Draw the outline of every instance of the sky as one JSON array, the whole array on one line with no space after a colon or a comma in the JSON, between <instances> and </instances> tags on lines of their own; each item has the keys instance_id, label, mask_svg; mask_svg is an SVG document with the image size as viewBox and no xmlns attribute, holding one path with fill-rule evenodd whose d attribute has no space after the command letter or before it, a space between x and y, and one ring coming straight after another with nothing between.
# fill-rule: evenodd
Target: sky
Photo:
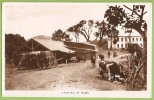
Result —
<instances>
[{"instance_id":1,"label":"sky","mask_svg":"<svg viewBox=\"0 0 154 100\"><path fill-rule=\"evenodd\" d=\"M25 37L25 39L29 39L35 36L40 35L52 36L52 33L57 30L61 28L64 32L65 31L70 27L78 23L79 21L84 20L89 20L100 21L104 19L104 14L108 7L114 4L100 3L3 3L2 8L3 6L2 17L2 23L3 29L2 27L3 33L9 34L7 33L19 34ZM83 37L81 37L80 41L85 41ZM90 39L94 39L96 37L92 36L91 37L93 37ZM70 37L73 38L73 36Z\"/></svg>"}]
</instances>

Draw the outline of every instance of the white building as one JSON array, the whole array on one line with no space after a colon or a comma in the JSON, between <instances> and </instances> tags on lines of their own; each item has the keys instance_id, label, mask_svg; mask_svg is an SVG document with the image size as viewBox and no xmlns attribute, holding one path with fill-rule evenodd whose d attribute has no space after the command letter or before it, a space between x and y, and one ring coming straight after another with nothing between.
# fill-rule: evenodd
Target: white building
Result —
<instances>
[{"instance_id":1,"label":"white building","mask_svg":"<svg viewBox=\"0 0 154 100\"><path fill-rule=\"evenodd\" d=\"M124 32L120 31L119 32L118 38L119 36L118 41L114 46L113 41L112 44L112 48L118 49L125 48L127 47L127 43L137 44L141 47L143 47L143 39L139 33L137 31L133 30L132 30L131 34L127 32L122 31ZM111 41L109 37L108 39L108 47L109 49L111 45Z\"/></svg>"}]
</instances>

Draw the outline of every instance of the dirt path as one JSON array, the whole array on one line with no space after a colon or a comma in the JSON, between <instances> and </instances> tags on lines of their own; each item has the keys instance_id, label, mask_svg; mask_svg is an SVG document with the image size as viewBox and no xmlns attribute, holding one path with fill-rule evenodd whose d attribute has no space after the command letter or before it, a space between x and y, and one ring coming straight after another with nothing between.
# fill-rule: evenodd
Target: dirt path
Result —
<instances>
[{"instance_id":1,"label":"dirt path","mask_svg":"<svg viewBox=\"0 0 154 100\"><path fill-rule=\"evenodd\" d=\"M55 68L44 70L37 70L39 69L33 70L19 70L12 68L11 70L7 68L6 73L6 89L17 90L59 90L85 90L96 91L115 90L125 90L125 89L124 85L118 84L117 84L101 79L99 75L99 71L98 68L93 68L90 63L90 61L86 61L86 62L73 63L60 65L60 66Z\"/></svg>"}]
</instances>

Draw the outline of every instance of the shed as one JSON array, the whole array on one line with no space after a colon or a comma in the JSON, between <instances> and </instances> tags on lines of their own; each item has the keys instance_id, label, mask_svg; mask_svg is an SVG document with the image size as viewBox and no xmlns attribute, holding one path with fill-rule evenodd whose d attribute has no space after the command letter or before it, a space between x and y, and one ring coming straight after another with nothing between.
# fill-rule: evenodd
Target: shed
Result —
<instances>
[{"instance_id":1,"label":"shed","mask_svg":"<svg viewBox=\"0 0 154 100\"><path fill-rule=\"evenodd\" d=\"M54 41L50 39L45 39L33 38L31 39L23 46L14 52L15 56L16 54L25 53L26 53L34 51L52 51L56 59L63 59L63 61L70 58L73 53L74 55L75 51L72 50L67 48L66 47L63 42L59 41ZM63 63L61 62L60 62L58 63Z\"/></svg>"},{"instance_id":2,"label":"shed","mask_svg":"<svg viewBox=\"0 0 154 100\"><path fill-rule=\"evenodd\" d=\"M77 56L83 56L87 58L85 59L90 59L91 56L96 56L97 52L98 52L97 47L96 45L92 44L91 44L88 42L83 43L75 42L65 41L64 43L68 49L70 49L74 51L76 51L75 54Z\"/></svg>"}]
</instances>

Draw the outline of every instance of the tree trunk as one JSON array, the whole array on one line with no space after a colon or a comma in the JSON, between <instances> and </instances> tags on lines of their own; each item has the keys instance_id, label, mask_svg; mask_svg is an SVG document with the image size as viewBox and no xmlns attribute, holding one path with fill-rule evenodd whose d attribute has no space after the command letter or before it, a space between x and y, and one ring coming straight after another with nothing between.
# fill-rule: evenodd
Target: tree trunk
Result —
<instances>
[{"instance_id":1,"label":"tree trunk","mask_svg":"<svg viewBox=\"0 0 154 100\"><path fill-rule=\"evenodd\" d=\"M90 42L90 36L87 36L87 40L86 38L87 42Z\"/></svg>"},{"instance_id":2,"label":"tree trunk","mask_svg":"<svg viewBox=\"0 0 154 100\"><path fill-rule=\"evenodd\" d=\"M76 42L78 42L78 39L76 37Z\"/></svg>"},{"instance_id":3,"label":"tree trunk","mask_svg":"<svg viewBox=\"0 0 154 100\"><path fill-rule=\"evenodd\" d=\"M146 86L147 78L147 41L146 32L142 33L144 34L143 37L143 44L142 57L143 73L144 79L145 80L145 84Z\"/></svg>"},{"instance_id":4,"label":"tree trunk","mask_svg":"<svg viewBox=\"0 0 154 100\"><path fill-rule=\"evenodd\" d=\"M87 42L90 42L89 38L88 40L87 38Z\"/></svg>"},{"instance_id":5,"label":"tree trunk","mask_svg":"<svg viewBox=\"0 0 154 100\"><path fill-rule=\"evenodd\" d=\"M112 35L111 37L111 41L110 50L112 50Z\"/></svg>"},{"instance_id":6,"label":"tree trunk","mask_svg":"<svg viewBox=\"0 0 154 100\"><path fill-rule=\"evenodd\" d=\"M77 35L77 42L79 42L79 35Z\"/></svg>"}]
</instances>

